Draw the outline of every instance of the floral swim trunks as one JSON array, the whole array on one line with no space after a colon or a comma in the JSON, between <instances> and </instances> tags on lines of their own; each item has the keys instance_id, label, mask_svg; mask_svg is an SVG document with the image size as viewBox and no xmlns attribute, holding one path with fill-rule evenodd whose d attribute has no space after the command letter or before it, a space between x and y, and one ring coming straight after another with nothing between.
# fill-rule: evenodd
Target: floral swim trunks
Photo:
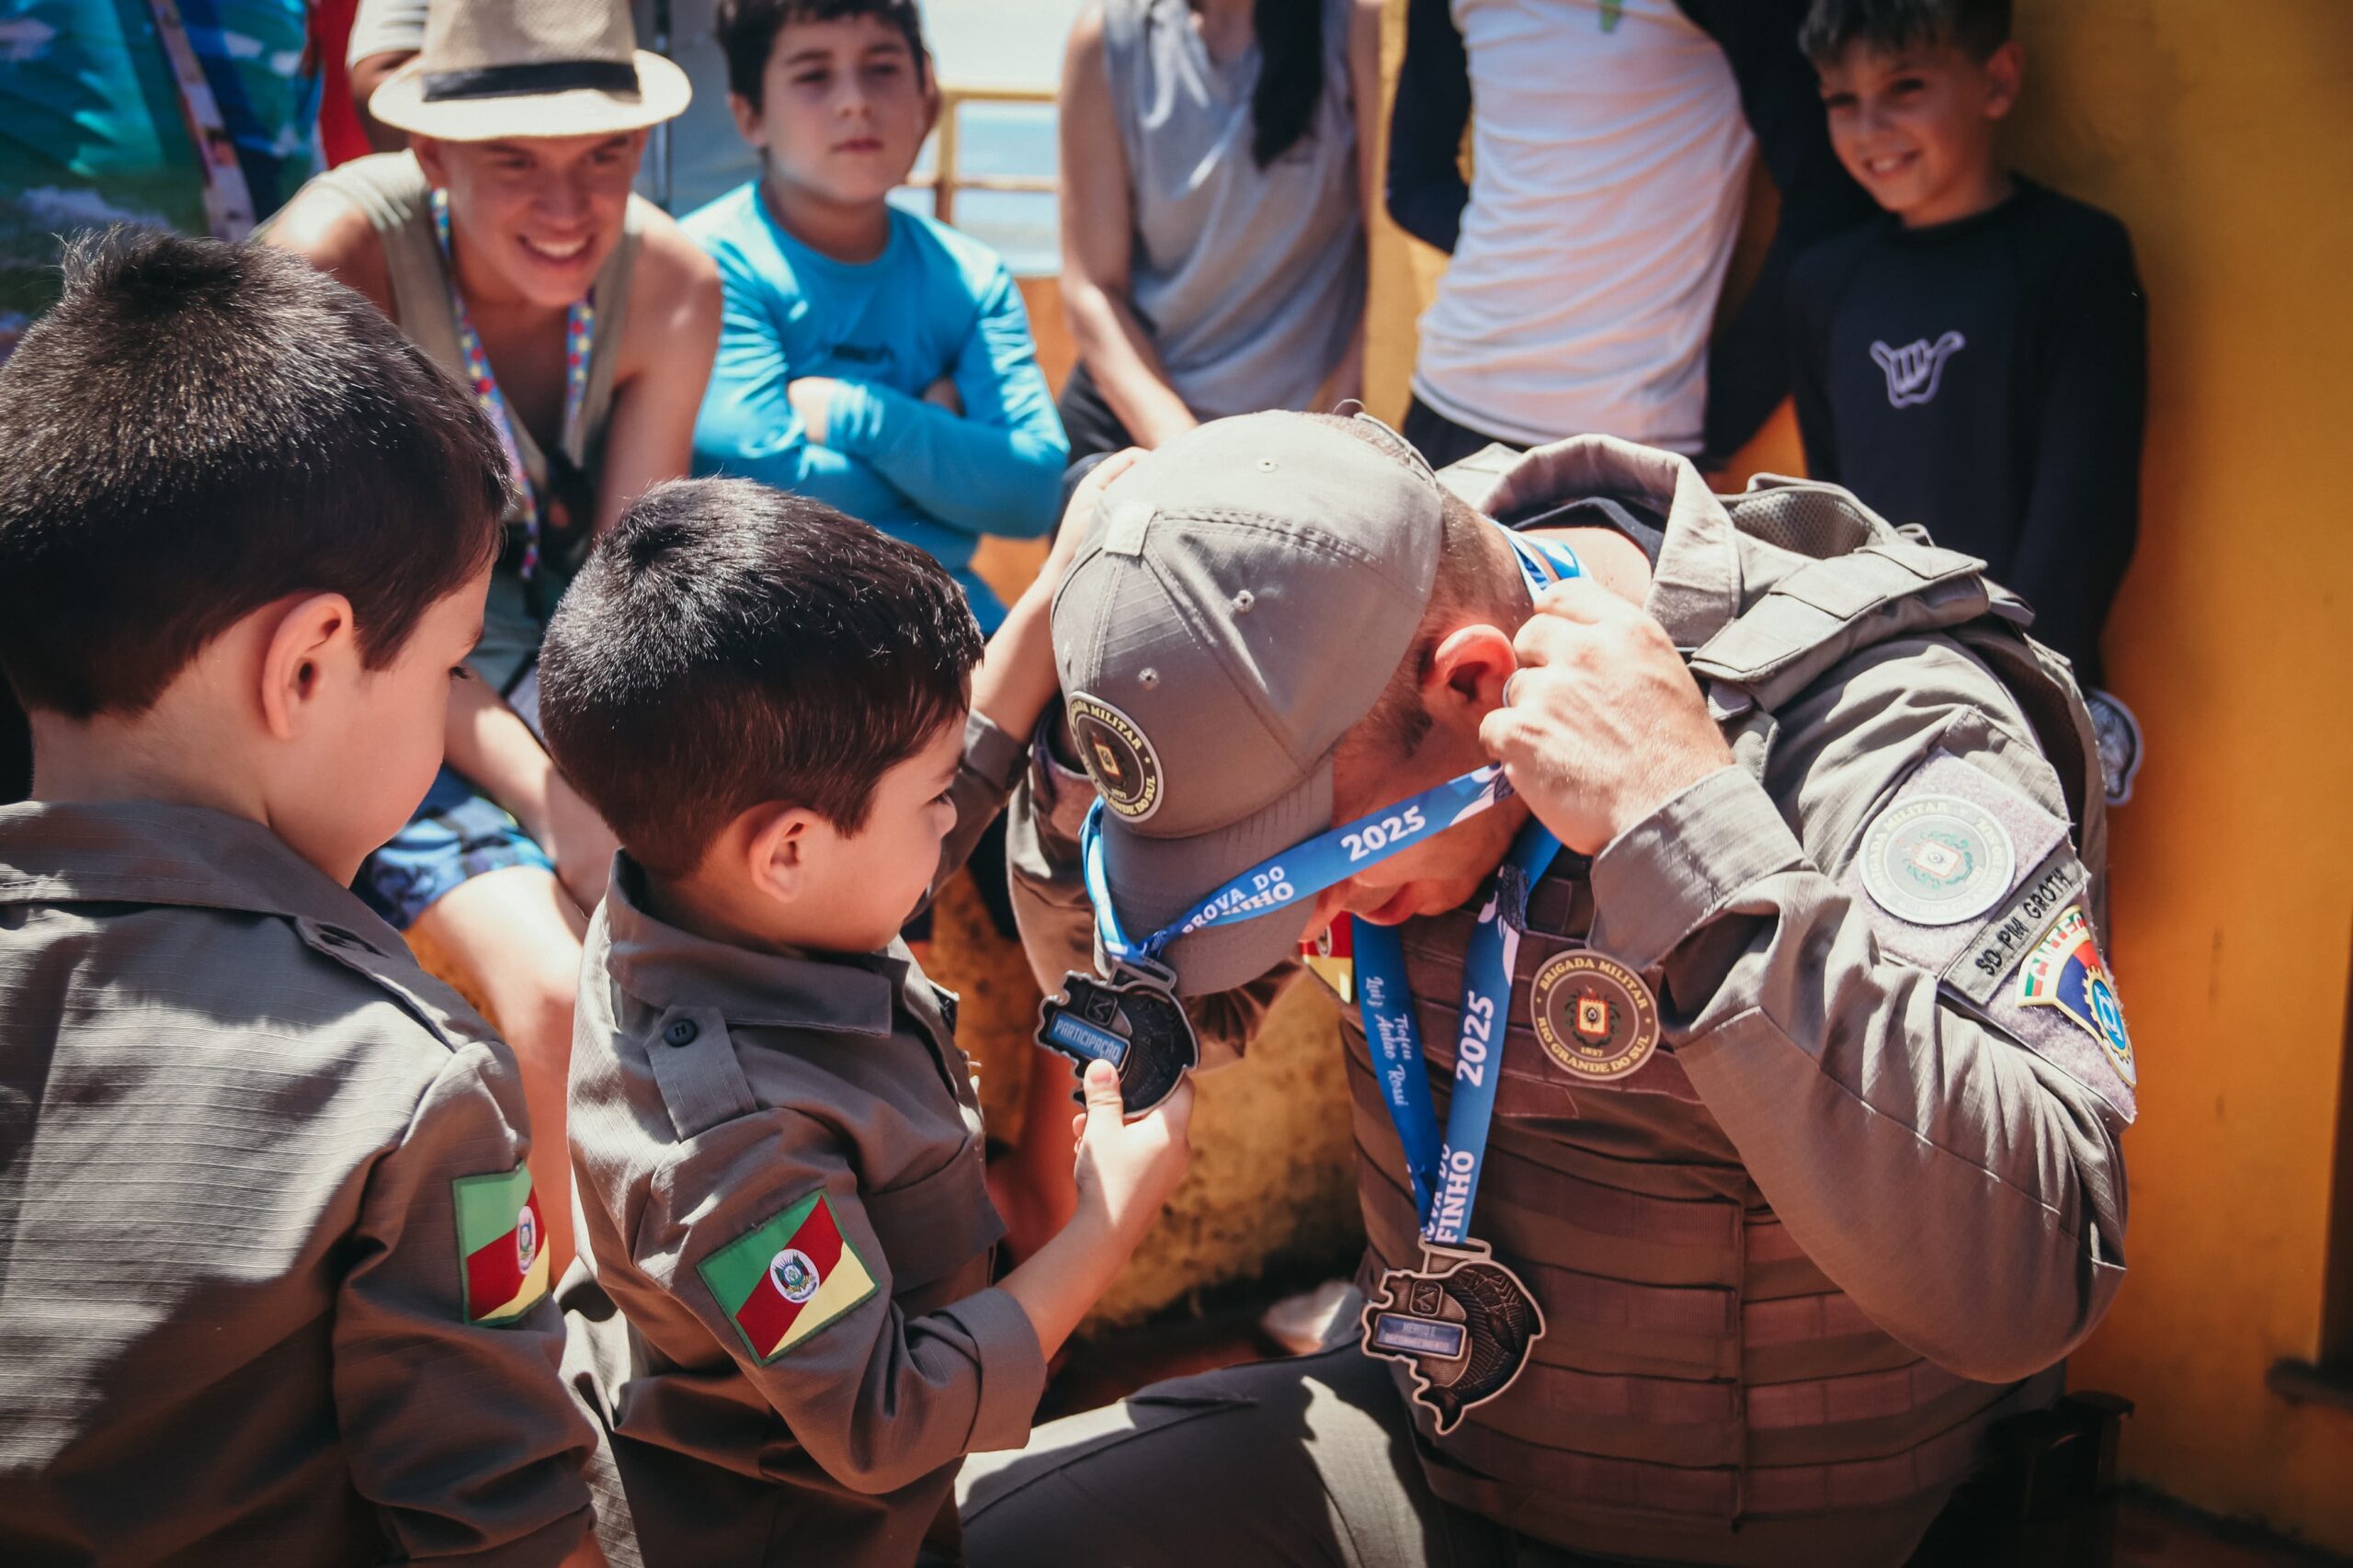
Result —
<instances>
[{"instance_id":1,"label":"floral swim trunks","mask_svg":"<svg viewBox=\"0 0 2353 1568\"><path fill-rule=\"evenodd\" d=\"M554 873L554 864L511 814L477 790L468 780L444 765L410 822L389 842L366 859L352 889L395 929L406 932L432 903L468 879L513 866L531 866Z\"/></svg>"}]
</instances>

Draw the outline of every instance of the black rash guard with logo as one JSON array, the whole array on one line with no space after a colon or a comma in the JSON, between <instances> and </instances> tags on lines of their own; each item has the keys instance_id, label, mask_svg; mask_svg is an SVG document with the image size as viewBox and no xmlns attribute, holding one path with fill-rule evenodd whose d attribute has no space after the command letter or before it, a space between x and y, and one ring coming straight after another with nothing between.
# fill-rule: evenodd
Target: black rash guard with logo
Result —
<instances>
[{"instance_id":1,"label":"black rash guard with logo","mask_svg":"<svg viewBox=\"0 0 2353 1568\"><path fill-rule=\"evenodd\" d=\"M2147 374L2146 309L2124 225L2101 210L2019 178L2010 198L1986 211L1949 223L1910 231L1890 216L1811 248L1791 269L1789 295L1793 392L1810 475L1843 484L1893 523L1924 525L1937 544L1985 559L1990 575L2035 607L2034 636L2071 658L2086 687L2100 684L2097 638L2135 544Z\"/></svg>"}]
</instances>

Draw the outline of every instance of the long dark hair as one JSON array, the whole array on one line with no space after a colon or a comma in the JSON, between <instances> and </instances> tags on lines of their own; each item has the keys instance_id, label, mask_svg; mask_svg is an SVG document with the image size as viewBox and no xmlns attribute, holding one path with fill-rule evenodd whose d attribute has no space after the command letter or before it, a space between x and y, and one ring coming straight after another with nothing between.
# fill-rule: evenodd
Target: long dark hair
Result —
<instances>
[{"instance_id":1,"label":"long dark hair","mask_svg":"<svg viewBox=\"0 0 2353 1568\"><path fill-rule=\"evenodd\" d=\"M1311 132L1324 86L1324 0L1255 0L1252 21L1262 62L1252 102L1254 131L1252 152L1256 164L1263 169Z\"/></svg>"}]
</instances>

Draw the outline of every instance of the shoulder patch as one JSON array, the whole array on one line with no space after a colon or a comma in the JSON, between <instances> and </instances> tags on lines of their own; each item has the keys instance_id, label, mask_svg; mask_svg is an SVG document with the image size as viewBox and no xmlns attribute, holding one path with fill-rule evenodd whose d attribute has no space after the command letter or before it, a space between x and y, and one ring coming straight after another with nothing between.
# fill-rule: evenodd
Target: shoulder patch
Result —
<instances>
[{"instance_id":1,"label":"shoulder patch","mask_svg":"<svg viewBox=\"0 0 2353 1568\"><path fill-rule=\"evenodd\" d=\"M2113 985L2083 901L2089 880L2062 818L1983 767L1940 751L1922 765L1870 823L1847 880L1859 888L1882 951L1935 973L1942 989L2014 1040L2097 1095L2128 1124L2136 1115L2134 1062Z\"/></svg>"},{"instance_id":2,"label":"shoulder patch","mask_svg":"<svg viewBox=\"0 0 2353 1568\"><path fill-rule=\"evenodd\" d=\"M512 1172L456 1178L452 1183L464 1321L470 1324L501 1326L518 1321L548 1292L550 1266L542 1213L527 1165L519 1164Z\"/></svg>"},{"instance_id":3,"label":"shoulder patch","mask_svg":"<svg viewBox=\"0 0 2353 1568\"><path fill-rule=\"evenodd\" d=\"M2010 835L1997 816L1978 803L1958 794L1921 793L1904 796L1881 811L1867 829L1859 865L1866 892L1881 907L1910 923L1932 927L1956 925L1983 915L2008 891L2018 865Z\"/></svg>"},{"instance_id":4,"label":"shoulder patch","mask_svg":"<svg viewBox=\"0 0 2353 1568\"><path fill-rule=\"evenodd\" d=\"M1844 879L1870 914L1882 948L1909 961L1939 972L1976 944L1978 935L2009 913L2023 882L2042 876L2047 860L2074 857L2065 821L1993 773L1942 749L1930 755L1868 821Z\"/></svg>"},{"instance_id":5,"label":"shoulder patch","mask_svg":"<svg viewBox=\"0 0 2353 1568\"><path fill-rule=\"evenodd\" d=\"M2087 915L2080 904L2069 904L2052 925L2021 965L2018 999L2022 1006L2053 1007L2097 1042L2128 1086L2137 1085L2137 1070L2120 1002Z\"/></svg>"},{"instance_id":6,"label":"shoulder patch","mask_svg":"<svg viewBox=\"0 0 2353 1568\"><path fill-rule=\"evenodd\" d=\"M815 1332L871 1298L879 1287L861 1256L842 1234L827 1199L822 1192L809 1195L752 1232L711 1255L697 1267L699 1274L757 1363L769 1365Z\"/></svg>"}]
</instances>

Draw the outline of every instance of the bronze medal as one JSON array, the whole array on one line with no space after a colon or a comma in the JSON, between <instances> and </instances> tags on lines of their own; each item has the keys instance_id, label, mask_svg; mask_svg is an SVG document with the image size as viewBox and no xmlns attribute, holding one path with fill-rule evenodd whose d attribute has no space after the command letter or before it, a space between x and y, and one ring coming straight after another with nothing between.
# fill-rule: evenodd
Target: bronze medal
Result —
<instances>
[{"instance_id":1,"label":"bronze medal","mask_svg":"<svg viewBox=\"0 0 2353 1568\"><path fill-rule=\"evenodd\" d=\"M1198 1037L1173 990L1173 976L1165 968L1138 959L1117 963L1110 982L1074 971L1067 974L1062 994L1041 1001L1036 1040L1040 1046L1070 1058L1082 1069L1093 1060L1108 1061L1119 1074L1124 1113L1131 1118L1143 1114L1165 1101L1199 1061Z\"/></svg>"},{"instance_id":2,"label":"bronze medal","mask_svg":"<svg viewBox=\"0 0 2353 1568\"><path fill-rule=\"evenodd\" d=\"M1610 1082L1638 1072L1655 1052L1662 1032L1656 998L1639 974L1622 962L1587 947L1556 952L1539 968L1530 983L1530 1026L1550 1057L1572 1075L1587 1082Z\"/></svg>"},{"instance_id":3,"label":"bronze medal","mask_svg":"<svg viewBox=\"0 0 2353 1568\"><path fill-rule=\"evenodd\" d=\"M1422 1268L1385 1270L1360 1314L1360 1338L1367 1354L1406 1365L1413 1383L1412 1401L1431 1412L1438 1436L1457 1429L1466 1411L1502 1394L1518 1379L1545 1327L1542 1312L1529 1289L1511 1269L1495 1260L1486 1243L1472 1240L1460 1248L1425 1244Z\"/></svg>"}]
</instances>

